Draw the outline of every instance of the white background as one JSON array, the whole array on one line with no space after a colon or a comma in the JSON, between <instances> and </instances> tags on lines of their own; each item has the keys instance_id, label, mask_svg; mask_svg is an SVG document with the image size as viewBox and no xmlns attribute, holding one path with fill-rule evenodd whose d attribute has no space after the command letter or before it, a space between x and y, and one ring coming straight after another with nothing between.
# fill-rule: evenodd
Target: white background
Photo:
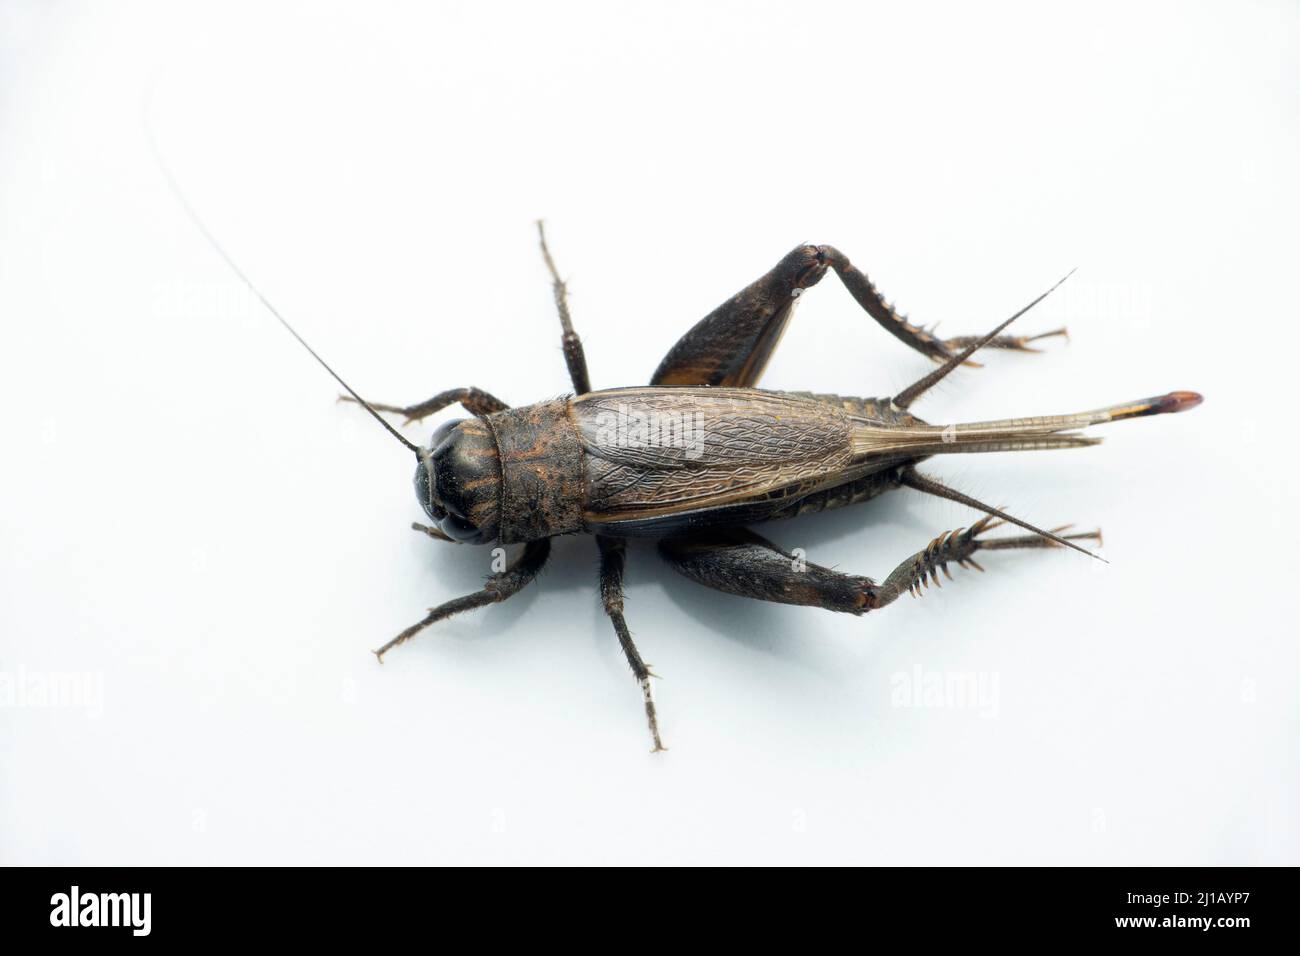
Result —
<instances>
[{"instance_id":1,"label":"white background","mask_svg":"<svg viewBox=\"0 0 1300 956\"><path fill-rule=\"evenodd\" d=\"M1298 123L1297 9L1289 4L932 6L806 4L56 5L0 4L0 437L0 690L0 861L11 863L473 862L1300 863L1294 486ZM837 244L912 316L949 334L984 332L1075 265L1079 274L1019 325L1026 333L1068 322L1073 340L954 375L916 410L935 422L1078 410L1183 388L1206 394L1195 412L1116 425L1093 450L937 459L930 471L1034 521L1103 527L1109 566L1064 552L989 554L977 573L863 619L718 595L677 576L641 544L629 554L628 619L657 682L667 754L651 757L638 692L598 603L593 542L562 539L539 583L506 605L444 623L377 665L369 652L436 603L479 587L489 554L415 536L410 456L356 410L333 404L337 388L253 301L185 219L149 158L144 115L193 202L254 280L359 390L378 401L413 402L450 386L479 385L518 405L563 393L568 385L532 219L546 215L597 387L640 384L689 325L803 241ZM930 367L864 316L832 275L809 294L762 384L865 395L891 394ZM939 532L972 522L970 510L902 491L868 506L768 528L814 561L880 577ZM921 678L976 676L991 694L972 706L902 706L897 691ZM38 694L65 675L83 675L84 694L44 707Z\"/></svg>"}]
</instances>

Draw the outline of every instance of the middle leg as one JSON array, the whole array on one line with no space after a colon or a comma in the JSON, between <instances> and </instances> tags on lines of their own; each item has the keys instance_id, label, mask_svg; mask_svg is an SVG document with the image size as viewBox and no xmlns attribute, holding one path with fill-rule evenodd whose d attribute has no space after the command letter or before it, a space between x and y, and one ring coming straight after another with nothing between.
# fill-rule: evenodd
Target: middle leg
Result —
<instances>
[{"instance_id":1,"label":"middle leg","mask_svg":"<svg viewBox=\"0 0 1300 956\"><path fill-rule=\"evenodd\" d=\"M573 326L567 299L567 285L560 275L548 247L543 220L536 222L542 254L552 279L553 296L562 328L562 348L575 393L581 395L591 391L589 374L582 341Z\"/></svg>"},{"instance_id":2,"label":"middle leg","mask_svg":"<svg viewBox=\"0 0 1300 956\"><path fill-rule=\"evenodd\" d=\"M597 535L597 541L600 551L600 590L605 611L611 620L628 663L641 688L646 714L653 743L652 753L665 750L660 737L650 679L655 676L642 659L632 639L624 617L622 584L625 561L625 540Z\"/></svg>"}]
</instances>

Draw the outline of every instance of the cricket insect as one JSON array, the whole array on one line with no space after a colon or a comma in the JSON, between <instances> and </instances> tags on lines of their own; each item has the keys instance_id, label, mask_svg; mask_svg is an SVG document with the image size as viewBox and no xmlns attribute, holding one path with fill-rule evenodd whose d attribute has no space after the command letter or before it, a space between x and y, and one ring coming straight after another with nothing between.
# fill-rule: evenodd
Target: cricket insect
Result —
<instances>
[{"instance_id":1,"label":"cricket insect","mask_svg":"<svg viewBox=\"0 0 1300 956\"><path fill-rule=\"evenodd\" d=\"M441 604L374 652L379 658L436 622L462 612L505 601L530 584L545 564L555 536L584 532L597 539L601 601L639 686L655 752L662 750L650 678L624 618L623 591L626 538L655 537L661 557L685 576L709 588L750 598L861 615L940 582L950 563L982 570L976 552L1065 546L1098 557L1075 542L1100 538L1099 532L1065 533L1069 526L1045 530L968 496L917 469L933 455L1083 447L1100 442L1077 431L1088 426L1193 408L1202 396L1185 390L1081 413L934 426L911 414L912 403L983 348L1036 352L1031 343L1066 330L1023 336L1003 335L1007 327L1063 283L1068 275L984 336L941 339L906 320L841 252L828 245L800 245L766 274L704 317L671 348L646 387L592 390L583 347L571 319L565 286L537 223L542 253L551 277L573 395L515 408L477 387L455 387L409 407L369 403L335 373L249 281L191 208L164 165L163 172L196 226L255 295L342 387L416 458L415 492L432 525L414 524L413 529L450 544L524 545L520 553L478 591ZM832 269L866 313L902 342L940 364L893 397L865 398L755 388L804 292ZM882 582L800 560L750 529L753 524L862 503L903 486L969 506L985 514L968 528L945 532L899 564ZM456 403L473 417L441 423L424 447L407 440L381 413L397 414L411 425ZM986 538L984 533L1005 522L1029 531L1029 535Z\"/></svg>"}]
</instances>

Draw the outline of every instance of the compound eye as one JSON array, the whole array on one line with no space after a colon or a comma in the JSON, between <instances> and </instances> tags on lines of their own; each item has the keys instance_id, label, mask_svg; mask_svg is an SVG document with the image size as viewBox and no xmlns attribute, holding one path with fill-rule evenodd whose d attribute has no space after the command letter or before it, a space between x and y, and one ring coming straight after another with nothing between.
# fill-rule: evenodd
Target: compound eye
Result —
<instances>
[{"instance_id":1,"label":"compound eye","mask_svg":"<svg viewBox=\"0 0 1300 956\"><path fill-rule=\"evenodd\" d=\"M480 529L465 519L457 515L448 513L439 524L440 530L456 541L469 542L480 538L481 534Z\"/></svg>"},{"instance_id":2,"label":"compound eye","mask_svg":"<svg viewBox=\"0 0 1300 956\"><path fill-rule=\"evenodd\" d=\"M438 451L440 446L448 437L452 432L464 419L453 419L443 423L436 428L431 437L427 447L434 453Z\"/></svg>"}]
</instances>

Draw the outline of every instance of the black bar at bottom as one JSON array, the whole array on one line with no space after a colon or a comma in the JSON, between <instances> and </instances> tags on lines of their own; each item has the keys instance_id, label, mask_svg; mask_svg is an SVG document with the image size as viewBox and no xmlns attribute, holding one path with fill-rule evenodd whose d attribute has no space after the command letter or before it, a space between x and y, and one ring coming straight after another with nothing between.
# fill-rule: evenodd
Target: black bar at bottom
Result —
<instances>
[{"instance_id":1,"label":"black bar at bottom","mask_svg":"<svg viewBox=\"0 0 1300 956\"><path fill-rule=\"evenodd\" d=\"M1110 869L842 869L820 874L733 872L725 875L664 869L651 874L625 870L596 890L587 874L539 879L531 872L491 874L409 869L10 868L1 870L0 923L7 948L24 941L47 943L74 936L79 942L148 945L148 940L236 943L250 940L335 945L352 938L376 945L389 938L452 942L447 933L483 934L481 942L499 943L513 934L536 945L591 940L598 927L698 945L713 938L733 944L754 933L796 932L814 947L831 935L847 933L873 948L889 939L926 945L954 941L1123 939L1186 942L1198 937L1228 944L1294 936L1295 870L1283 868L1194 868Z\"/></svg>"}]
</instances>

